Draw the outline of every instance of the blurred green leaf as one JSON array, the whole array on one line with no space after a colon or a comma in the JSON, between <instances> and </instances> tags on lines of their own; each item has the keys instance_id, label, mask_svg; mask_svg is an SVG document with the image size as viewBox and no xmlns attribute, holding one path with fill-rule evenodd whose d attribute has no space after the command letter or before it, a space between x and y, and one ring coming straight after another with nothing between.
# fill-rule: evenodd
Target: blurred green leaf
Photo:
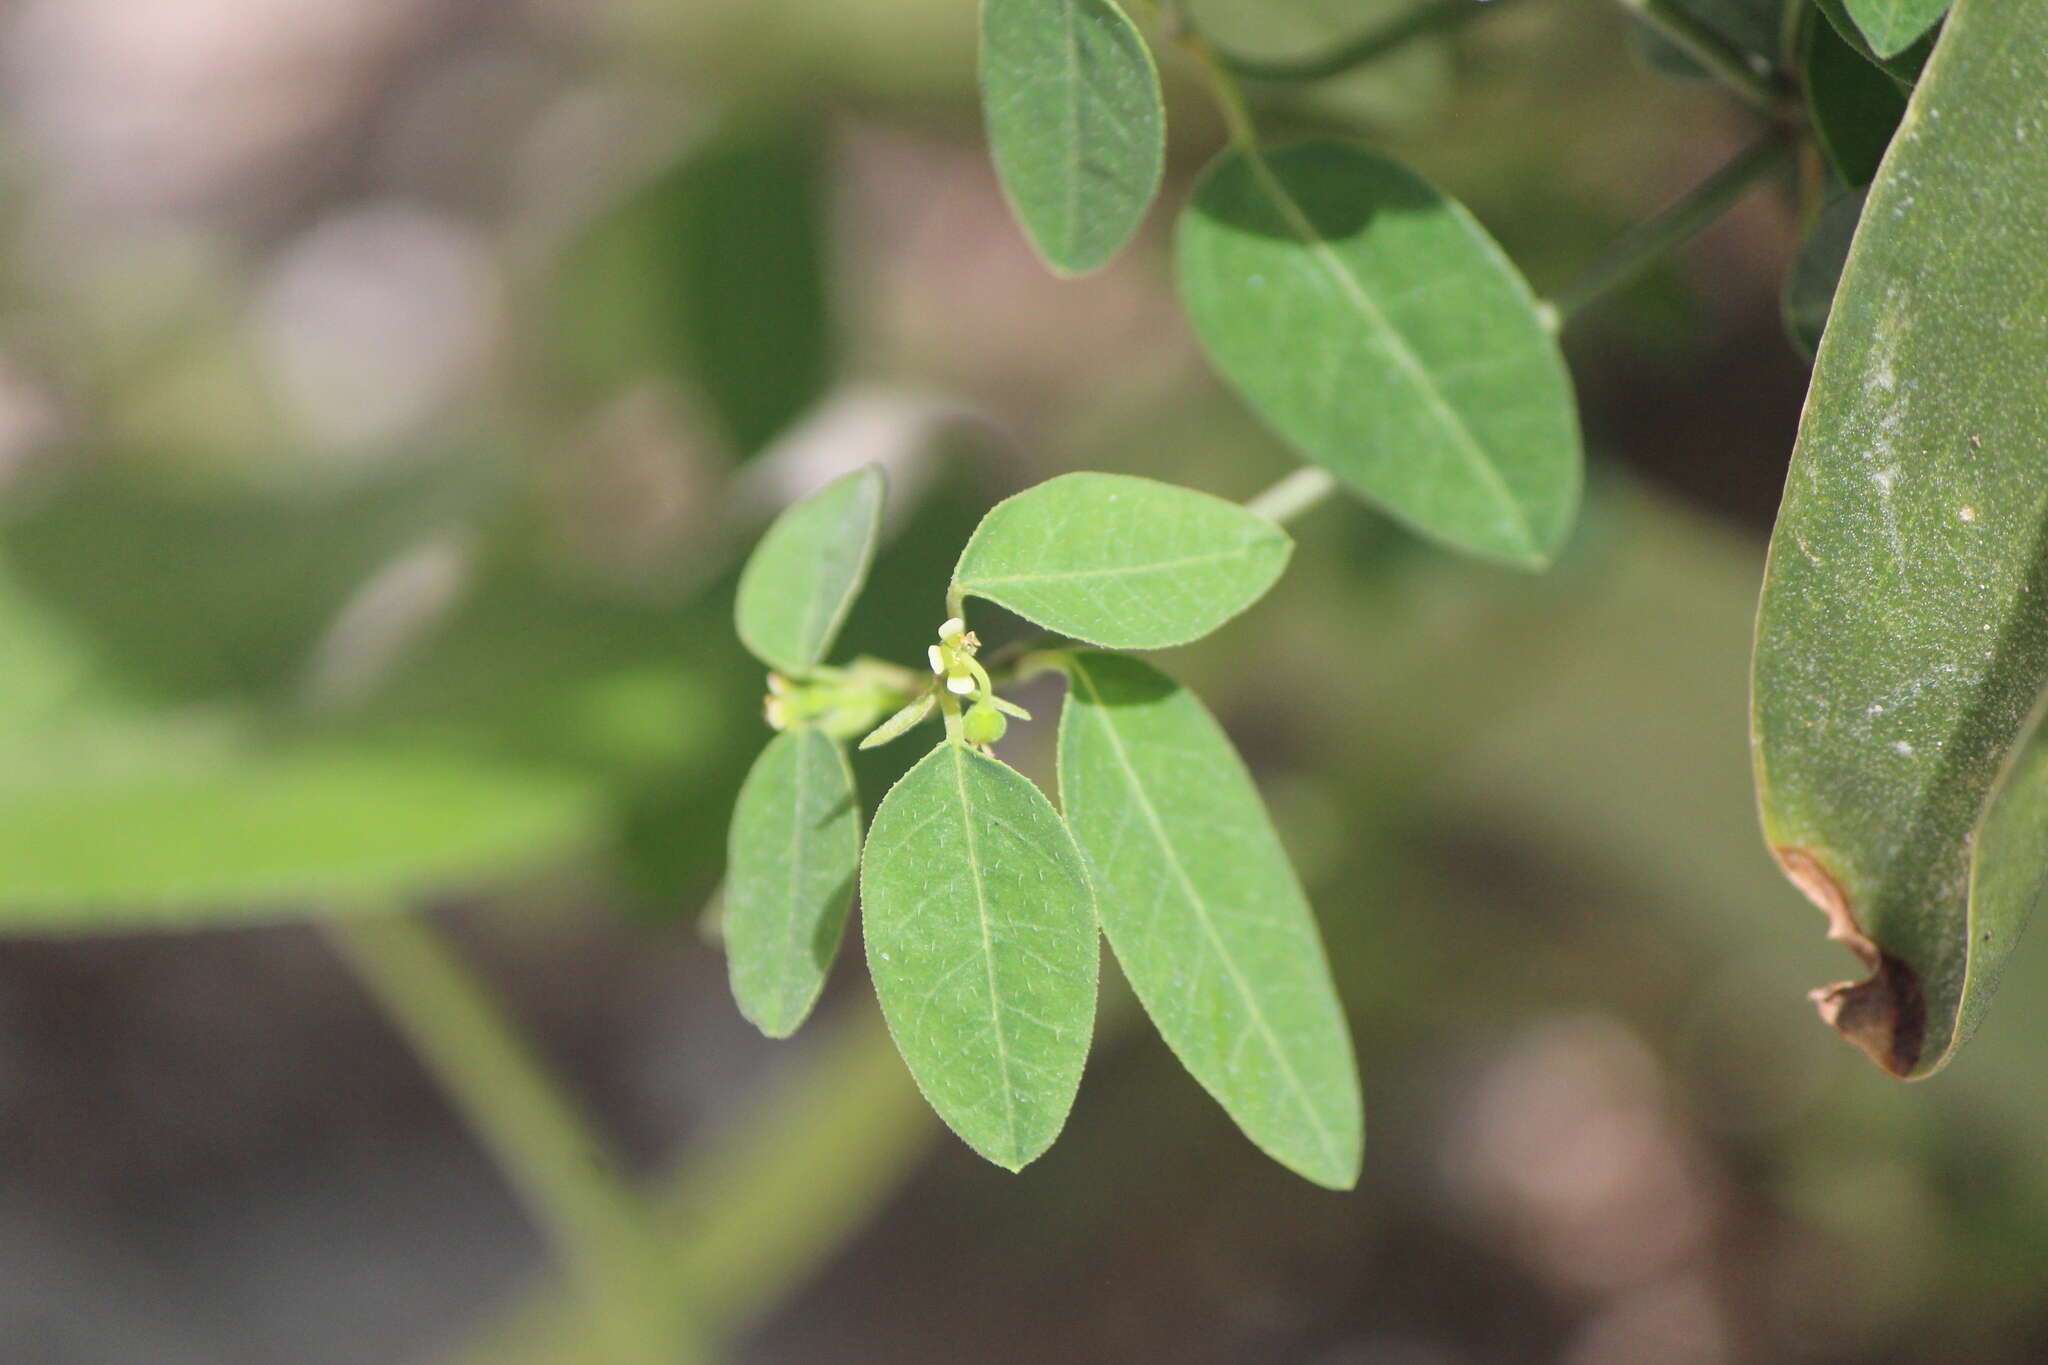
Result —
<instances>
[{"instance_id":1,"label":"blurred green leaf","mask_svg":"<svg viewBox=\"0 0 2048 1365\"><path fill-rule=\"evenodd\" d=\"M1061 475L1005 500L990 511L965 547L953 575L956 591L988 599L1044 627L1092 643L1118 648L1149 649L1180 645L1210 633L1257 601L1280 576L1292 551L1292 540L1278 526L1236 504L1200 492L1138 477L1095 473Z\"/></svg>"},{"instance_id":2,"label":"blurred green leaf","mask_svg":"<svg viewBox=\"0 0 2048 1365\"><path fill-rule=\"evenodd\" d=\"M785 673L800 676L824 660L868 574L878 538L886 481L879 466L867 466L839 479L785 509L766 532L748 560L738 585L734 619L738 634L756 658Z\"/></svg>"},{"instance_id":3,"label":"blurred green leaf","mask_svg":"<svg viewBox=\"0 0 2048 1365\"><path fill-rule=\"evenodd\" d=\"M715 133L596 222L566 254L554 285L552 326L566 370L584 384L607 389L646 373L671 375L699 392L741 455L755 454L824 393L834 367L834 341L827 279L824 159L820 129L804 121L737 121Z\"/></svg>"},{"instance_id":4,"label":"blurred green leaf","mask_svg":"<svg viewBox=\"0 0 2048 1365\"><path fill-rule=\"evenodd\" d=\"M1867 185L1874 176L1906 108L1906 93L1888 75L1857 54L1831 25L1817 19L1807 22L1802 42L1803 84L1815 136L1829 162L1845 185L1855 189Z\"/></svg>"},{"instance_id":5,"label":"blurred green leaf","mask_svg":"<svg viewBox=\"0 0 2048 1365\"><path fill-rule=\"evenodd\" d=\"M98 733L93 764L80 763L80 736L66 733L63 757L27 779L17 753L0 788L0 923L11 933L178 929L287 914L330 914L377 908L398 896L499 879L562 855L594 833L596 811L589 783L541 770L416 749L323 746L269 750L206 740L168 726L141 724Z\"/></svg>"},{"instance_id":6,"label":"blurred green leaf","mask_svg":"<svg viewBox=\"0 0 2048 1365\"><path fill-rule=\"evenodd\" d=\"M853 774L841 747L813 728L778 733L761 752L740 791L732 819L722 927L732 988L742 1013L770 1038L792 1035L814 1006L840 942L852 901L860 850L860 818Z\"/></svg>"},{"instance_id":7,"label":"blurred green leaf","mask_svg":"<svg viewBox=\"0 0 2048 1365\"><path fill-rule=\"evenodd\" d=\"M1851 48L1855 52L1890 75L1902 88L1909 89L1917 80L1931 50L1934 35L1930 32L1895 57L1882 57L1873 51L1867 39L1849 12L1845 0L1813 0L1814 6Z\"/></svg>"},{"instance_id":8,"label":"blurred green leaf","mask_svg":"<svg viewBox=\"0 0 2048 1365\"><path fill-rule=\"evenodd\" d=\"M1878 57L1887 59L1899 55L1930 30L1950 7L1950 0L1844 0L1846 11Z\"/></svg>"},{"instance_id":9,"label":"blurred green leaf","mask_svg":"<svg viewBox=\"0 0 2048 1365\"><path fill-rule=\"evenodd\" d=\"M1148 663L1110 654L1078 652L1068 662L1071 689L1058 733L1059 788L1066 817L1089 864L1104 930L1131 985L1174 1053L1264 1152L1317 1184L1347 1190L1357 1181L1363 1149L1362 1103L1349 1033L1310 906L1248 773L1226 735L1198 699Z\"/></svg>"},{"instance_id":10,"label":"blurred green leaf","mask_svg":"<svg viewBox=\"0 0 2048 1365\"><path fill-rule=\"evenodd\" d=\"M1106 264L1135 233L1160 185L1164 164L1165 112L1153 58L1137 26L1110 0L983 0L980 70L984 116L996 164L1013 211L1042 257L1058 273L1075 276Z\"/></svg>"},{"instance_id":11,"label":"blurred green leaf","mask_svg":"<svg viewBox=\"0 0 2048 1365\"><path fill-rule=\"evenodd\" d=\"M1780 65L1785 0L1669 0L1672 8L1769 68ZM1636 31L1638 45L1651 67L1665 74L1690 79L1708 79L1712 75L1681 48L1646 25L1639 25Z\"/></svg>"},{"instance_id":12,"label":"blurred green leaf","mask_svg":"<svg viewBox=\"0 0 2048 1365\"><path fill-rule=\"evenodd\" d=\"M1766 832L1780 859L1872 971L1870 980L1825 991L1822 1008L1842 1031L1895 1075L1920 1076L1941 1069L1967 1038L2048 864L1971 868L1989 795L2048 676L2048 482L2041 475L2048 425L2040 380L2048 365L2048 177L2039 173L2048 124L2048 55L2033 14L1996 0L1962 0L1955 8L1862 215L1820 354L1766 574L1754 668L1755 755Z\"/></svg>"},{"instance_id":13,"label":"blurred green leaf","mask_svg":"<svg viewBox=\"0 0 2048 1365\"><path fill-rule=\"evenodd\" d=\"M1828 319L1838 284L1864 205L1865 194L1860 190L1836 198L1821 211L1805 238L1786 277L1781 296L1781 311L1787 331L1796 348L1809 359L1817 353Z\"/></svg>"},{"instance_id":14,"label":"blurred green leaf","mask_svg":"<svg viewBox=\"0 0 2048 1365\"><path fill-rule=\"evenodd\" d=\"M1420 532L1466 552L1528 568L1547 565L1571 525L1580 492L1581 455L1575 402L1563 359L1523 278L1464 208L1397 164L1348 144L1316 141L1275 150L1265 159L1229 152L1207 172L1181 221L1178 246L1180 292L1212 359L1271 425L1303 454Z\"/></svg>"},{"instance_id":15,"label":"blurred green leaf","mask_svg":"<svg viewBox=\"0 0 2048 1365\"><path fill-rule=\"evenodd\" d=\"M1078 849L1058 813L1032 783L1000 762L948 741L923 758L884 798L868 836L861 877L862 919L869 969L890 1030L919 1087L943 1120L978 1153L1005 1169L1019 1170L1050 1146L1065 1123L1085 1064L1094 1021L1099 951L1094 900Z\"/></svg>"}]
</instances>

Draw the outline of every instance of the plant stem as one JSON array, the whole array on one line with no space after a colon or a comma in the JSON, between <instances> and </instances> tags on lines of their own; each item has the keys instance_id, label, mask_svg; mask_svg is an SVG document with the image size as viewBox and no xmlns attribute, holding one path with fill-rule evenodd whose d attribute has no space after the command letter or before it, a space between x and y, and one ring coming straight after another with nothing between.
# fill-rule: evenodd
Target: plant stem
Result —
<instances>
[{"instance_id":1,"label":"plant stem","mask_svg":"<svg viewBox=\"0 0 2048 1365\"><path fill-rule=\"evenodd\" d=\"M699 1356L684 1339L684 1323L659 1284L660 1247L647 1220L596 1135L538 1061L486 988L423 918L403 913L340 915L325 923L330 940L447 1092L529 1208L557 1242L612 1360L621 1365L670 1365Z\"/></svg>"},{"instance_id":2,"label":"plant stem","mask_svg":"<svg viewBox=\"0 0 2048 1365\"><path fill-rule=\"evenodd\" d=\"M1617 0L1618 4L1700 65L1733 93L1759 109L1775 117L1781 113L1787 94L1761 59L1740 49L1670 0Z\"/></svg>"},{"instance_id":3,"label":"plant stem","mask_svg":"<svg viewBox=\"0 0 2048 1365\"><path fill-rule=\"evenodd\" d=\"M1310 465L1297 469L1245 503L1246 509L1277 524L1284 524L1320 503L1338 488L1335 477L1323 467Z\"/></svg>"},{"instance_id":4,"label":"plant stem","mask_svg":"<svg viewBox=\"0 0 2048 1365\"><path fill-rule=\"evenodd\" d=\"M1698 187L1622 238L1545 305L1554 326L1573 316L1590 303L1636 278L1645 269L1716 221L1758 183L1791 162L1795 140L1780 128L1762 137Z\"/></svg>"},{"instance_id":5,"label":"plant stem","mask_svg":"<svg viewBox=\"0 0 2048 1365\"><path fill-rule=\"evenodd\" d=\"M1217 58L1236 75L1253 80L1275 82L1315 81L1332 77L1380 59L1416 38L1454 29L1479 16L1505 7L1511 0L1428 0L1372 30L1326 51L1301 58L1261 59L1218 49Z\"/></svg>"}]
</instances>

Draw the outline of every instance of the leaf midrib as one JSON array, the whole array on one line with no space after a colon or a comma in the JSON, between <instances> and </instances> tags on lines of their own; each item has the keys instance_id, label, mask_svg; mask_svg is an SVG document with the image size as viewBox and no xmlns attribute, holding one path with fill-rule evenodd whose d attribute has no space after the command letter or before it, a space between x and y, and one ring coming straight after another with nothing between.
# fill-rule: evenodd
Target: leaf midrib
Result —
<instances>
[{"instance_id":1,"label":"leaf midrib","mask_svg":"<svg viewBox=\"0 0 2048 1365\"><path fill-rule=\"evenodd\" d=\"M1207 906L1187 872L1133 764L1086 663L1077 657L1073 662L1073 676L1086 689L1097 718L1152 833L1194 911L1195 917L1256 1028L1256 1032L1279 1067L1288 1087L1299 1104L1324 1158L1341 1166L1339 1152L1314 1103L1229 951L1216 931Z\"/></svg>"},{"instance_id":2,"label":"leaf midrib","mask_svg":"<svg viewBox=\"0 0 2048 1365\"><path fill-rule=\"evenodd\" d=\"M1290 230L1338 282L1342 290L1385 339L1389 352L1422 394L1427 405L1456 439L1456 446L1498 502L1505 508L1528 553L1541 553L1529 519L1489 457L1458 412L1447 403L1425 366L1327 240L1322 236L1274 172L1261 151L1254 147L1243 152L1258 182L1279 209Z\"/></svg>"},{"instance_id":3,"label":"leaf midrib","mask_svg":"<svg viewBox=\"0 0 2048 1365\"><path fill-rule=\"evenodd\" d=\"M973 825L973 808L966 786L966 752L962 746L952 745L957 790L960 800L966 856L975 893L982 940L984 966L989 993L991 1025L999 1067L1000 1082L1009 1136L1011 1161L1017 1160L1022 1149L1017 1122L1011 1061L1001 1015L1001 998L997 982L990 920Z\"/></svg>"},{"instance_id":4,"label":"leaf midrib","mask_svg":"<svg viewBox=\"0 0 2048 1365\"><path fill-rule=\"evenodd\" d=\"M1158 572L1208 563L1251 559L1255 545L1249 544L1235 549L1138 564L1098 568L964 577L959 580L960 586L971 591L982 587L1034 582L1060 582L1091 578L1125 576Z\"/></svg>"}]
</instances>

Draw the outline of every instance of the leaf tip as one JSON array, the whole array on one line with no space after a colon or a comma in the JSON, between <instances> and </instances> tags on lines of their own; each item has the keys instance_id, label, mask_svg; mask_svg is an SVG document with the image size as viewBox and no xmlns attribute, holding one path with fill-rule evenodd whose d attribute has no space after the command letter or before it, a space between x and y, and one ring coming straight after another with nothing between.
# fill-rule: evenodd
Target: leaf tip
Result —
<instances>
[{"instance_id":1,"label":"leaf tip","mask_svg":"<svg viewBox=\"0 0 2048 1365\"><path fill-rule=\"evenodd\" d=\"M1823 1020L1889 1074L1903 1079L1912 1076L1924 1050L1927 1008L1917 972L1903 960L1880 949L1858 923L1848 892L1815 852L1806 848L1782 846L1773 850L1785 875L1829 918L1828 938L1845 944L1864 964L1870 974L1861 981L1841 982L1809 993Z\"/></svg>"}]
</instances>

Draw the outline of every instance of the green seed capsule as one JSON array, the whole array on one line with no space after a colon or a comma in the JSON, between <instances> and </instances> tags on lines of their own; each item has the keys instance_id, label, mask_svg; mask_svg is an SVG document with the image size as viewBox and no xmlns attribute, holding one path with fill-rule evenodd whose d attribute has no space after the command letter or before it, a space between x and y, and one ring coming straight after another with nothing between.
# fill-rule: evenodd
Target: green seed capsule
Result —
<instances>
[{"instance_id":1,"label":"green seed capsule","mask_svg":"<svg viewBox=\"0 0 2048 1365\"><path fill-rule=\"evenodd\" d=\"M1008 723L1007 718L991 704L984 700L970 707L963 718L963 736L969 743L979 745L993 744L1001 739L1006 732Z\"/></svg>"}]
</instances>

